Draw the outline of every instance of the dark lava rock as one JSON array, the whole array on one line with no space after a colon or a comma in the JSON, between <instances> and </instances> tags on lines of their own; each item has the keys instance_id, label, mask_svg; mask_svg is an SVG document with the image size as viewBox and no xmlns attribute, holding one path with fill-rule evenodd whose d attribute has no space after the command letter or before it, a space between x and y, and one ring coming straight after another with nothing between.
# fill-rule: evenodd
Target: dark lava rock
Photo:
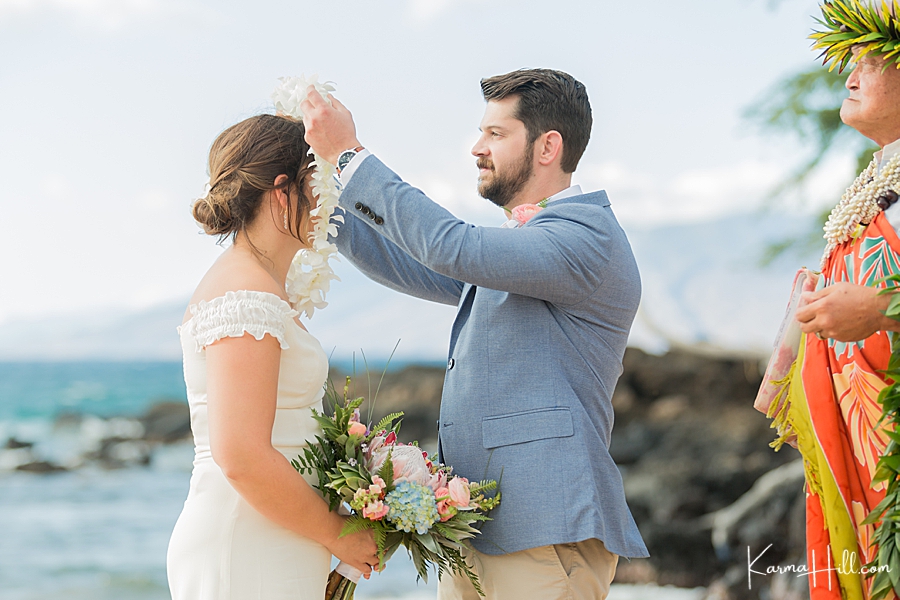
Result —
<instances>
[{"instance_id":1,"label":"dark lava rock","mask_svg":"<svg viewBox=\"0 0 900 600\"><path fill-rule=\"evenodd\" d=\"M174 401L164 400L153 404L143 416L139 419L145 430L144 439L149 442L172 443L191 437L190 410L188 404L184 401Z\"/></svg>"},{"instance_id":2,"label":"dark lava rock","mask_svg":"<svg viewBox=\"0 0 900 600\"><path fill-rule=\"evenodd\" d=\"M145 441L141 440L125 439L113 437L102 440L99 449L86 455L87 459L99 462L103 468L112 469L125 468L135 466L146 466L150 464L151 454L151 445Z\"/></svg>"},{"instance_id":3,"label":"dark lava rock","mask_svg":"<svg viewBox=\"0 0 900 600\"><path fill-rule=\"evenodd\" d=\"M66 468L47 461L35 461L20 465L16 469L17 471L34 473L39 474L45 474L63 472L67 470Z\"/></svg>"},{"instance_id":4,"label":"dark lava rock","mask_svg":"<svg viewBox=\"0 0 900 600\"><path fill-rule=\"evenodd\" d=\"M679 351L656 357L631 348L625 354L624 371L612 400L617 413L610 449L622 472L628 501L652 557L634 560L618 571L616 581L642 583L647 581L688 587L710 586L710 597L725 600L773 597L774 578L760 578L747 590L747 546L758 551L772 544L766 555L767 565L798 559L801 565L804 557L803 512L794 510L803 485L791 480L733 526L723 547L713 547L710 515L730 507L748 493L761 476L800 457L798 453L787 446L777 454L767 444L775 437L768 419L751 407L761 380L758 361L737 358L701 356Z\"/></svg>"},{"instance_id":5,"label":"dark lava rock","mask_svg":"<svg viewBox=\"0 0 900 600\"><path fill-rule=\"evenodd\" d=\"M5 449L15 450L16 449L28 449L34 446L34 442L21 441L14 437L9 437L7 441L4 446Z\"/></svg>"}]
</instances>

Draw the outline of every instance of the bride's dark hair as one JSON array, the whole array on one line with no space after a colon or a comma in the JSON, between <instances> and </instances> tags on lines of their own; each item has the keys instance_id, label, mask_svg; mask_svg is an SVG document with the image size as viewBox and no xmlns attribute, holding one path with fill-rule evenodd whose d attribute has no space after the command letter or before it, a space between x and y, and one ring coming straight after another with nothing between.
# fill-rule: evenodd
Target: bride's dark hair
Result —
<instances>
[{"instance_id":1,"label":"bride's dark hair","mask_svg":"<svg viewBox=\"0 0 900 600\"><path fill-rule=\"evenodd\" d=\"M217 137L210 150L209 161L210 188L207 194L193 203L192 214L207 234L234 238L240 232L245 230L257 216L265 193L274 189L274 181L281 174L287 175L288 180L282 187L295 202L287 202L287 218L289 233L296 238L306 240L300 233L306 231L306 222L309 218L311 190L305 181L314 168L309 146L304 140L305 130L302 122L289 117L264 114L251 117L228 128Z\"/></svg>"}]
</instances>

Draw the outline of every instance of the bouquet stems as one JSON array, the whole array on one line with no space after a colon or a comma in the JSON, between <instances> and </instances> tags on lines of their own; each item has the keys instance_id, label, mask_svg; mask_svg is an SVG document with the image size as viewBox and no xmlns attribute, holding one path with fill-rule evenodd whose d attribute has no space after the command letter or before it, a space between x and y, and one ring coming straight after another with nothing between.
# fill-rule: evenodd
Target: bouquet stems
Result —
<instances>
[{"instance_id":1,"label":"bouquet stems","mask_svg":"<svg viewBox=\"0 0 900 600\"><path fill-rule=\"evenodd\" d=\"M325 600L353 600L357 584L346 578L335 571L332 571L329 576L325 591Z\"/></svg>"}]
</instances>

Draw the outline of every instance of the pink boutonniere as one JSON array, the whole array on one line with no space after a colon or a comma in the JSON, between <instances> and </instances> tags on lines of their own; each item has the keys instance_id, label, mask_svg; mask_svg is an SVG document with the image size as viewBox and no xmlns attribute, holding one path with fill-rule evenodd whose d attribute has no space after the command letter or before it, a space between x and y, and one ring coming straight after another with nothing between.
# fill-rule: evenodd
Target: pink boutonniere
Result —
<instances>
[{"instance_id":1,"label":"pink boutonniere","mask_svg":"<svg viewBox=\"0 0 900 600\"><path fill-rule=\"evenodd\" d=\"M536 204L524 204L517 206L511 210L511 218L516 221L521 225L523 225L535 215L545 208L547 203L547 199L545 199Z\"/></svg>"}]
</instances>

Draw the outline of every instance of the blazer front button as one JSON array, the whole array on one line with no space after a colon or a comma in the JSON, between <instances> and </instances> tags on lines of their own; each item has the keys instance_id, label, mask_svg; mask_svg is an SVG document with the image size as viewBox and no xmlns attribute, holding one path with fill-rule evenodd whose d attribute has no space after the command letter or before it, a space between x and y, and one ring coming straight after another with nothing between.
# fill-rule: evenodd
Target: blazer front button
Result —
<instances>
[{"instance_id":1,"label":"blazer front button","mask_svg":"<svg viewBox=\"0 0 900 600\"><path fill-rule=\"evenodd\" d=\"M454 358L450 358L448 362L448 370L452 370L454 368L455 364L455 360Z\"/></svg>"}]
</instances>

